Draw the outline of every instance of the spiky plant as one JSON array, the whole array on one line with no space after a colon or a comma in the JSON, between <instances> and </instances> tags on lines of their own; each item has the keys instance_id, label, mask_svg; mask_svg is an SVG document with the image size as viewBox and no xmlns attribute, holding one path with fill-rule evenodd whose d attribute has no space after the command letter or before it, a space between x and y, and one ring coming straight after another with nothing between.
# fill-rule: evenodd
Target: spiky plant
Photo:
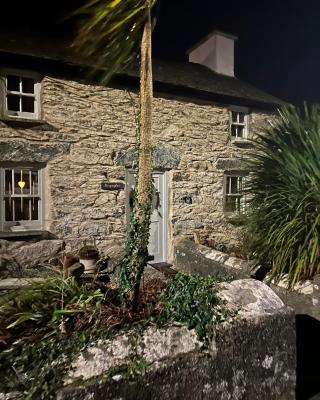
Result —
<instances>
[{"instance_id":1,"label":"spiky plant","mask_svg":"<svg viewBox=\"0 0 320 400\"><path fill-rule=\"evenodd\" d=\"M153 91L151 45L152 28L151 17L151 10L157 0L90 0L76 13L85 15L86 19L75 41L75 45L97 69L103 69L102 83L107 83L112 74L132 59L136 49L140 48L140 112L139 141L138 145L139 154L135 204L127 239L126 254L121 264L120 283L120 291L123 297L131 302L133 306L137 306L141 277L148 258L148 246L151 215L152 195L153 190L152 179L152 105Z\"/></svg>"},{"instance_id":2,"label":"spiky plant","mask_svg":"<svg viewBox=\"0 0 320 400\"><path fill-rule=\"evenodd\" d=\"M306 106L301 108L287 106L280 111L277 119L264 134L258 136L255 142L256 151L250 162L252 172L247 189L251 198L249 205L248 221L246 229L249 242L249 247L258 265L265 265L269 271L269 277L277 281L286 276L289 289L293 287L299 281L311 278L320 271L320 105Z\"/></svg>"}]
</instances>

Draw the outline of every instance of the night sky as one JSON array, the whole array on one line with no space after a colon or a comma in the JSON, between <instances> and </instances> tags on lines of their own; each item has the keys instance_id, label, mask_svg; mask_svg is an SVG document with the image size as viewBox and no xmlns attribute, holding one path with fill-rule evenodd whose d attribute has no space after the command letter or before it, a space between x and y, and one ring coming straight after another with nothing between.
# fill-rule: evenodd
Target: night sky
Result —
<instances>
[{"instance_id":1,"label":"night sky","mask_svg":"<svg viewBox=\"0 0 320 400\"><path fill-rule=\"evenodd\" d=\"M232 33L240 37L236 44L235 63L236 76L274 95L291 102L300 103L306 100L310 102L320 102L320 0L231 0L222 2L217 0L162 0L158 16L158 21L154 34L154 55L158 58L181 60L186 60L185 51L211 31L217 29ZM18 24L21 29L55 38L70 36L73 29L71 22L62 20L72 9L77 8L78 0L16 1L12 0L1 6L1 29L7 29Z\"/></svg>"}]
</instances>

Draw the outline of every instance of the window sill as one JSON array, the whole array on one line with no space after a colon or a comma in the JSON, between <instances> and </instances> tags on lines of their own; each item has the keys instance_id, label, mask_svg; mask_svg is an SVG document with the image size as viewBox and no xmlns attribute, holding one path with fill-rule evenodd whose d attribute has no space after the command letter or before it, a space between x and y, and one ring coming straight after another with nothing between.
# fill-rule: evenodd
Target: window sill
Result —
<instances>
[{"instance_id":1,"label":"window sill","mask_svg":"<svg viewBox=\"0 0 320 400\"><path fill-rule=\"evenodd\" d=\"M0 122L1 121L8 125L17 126L37 126L46 124L45 120L35 119L23 118L17 117L3 116L0 118Z\"/></svg>"},{"instance_id":2,"label":"window sill","mask_svg":"<svg viewBox=\"0 0 320 400\"><path fill-rule=\"evenodd\" d=\"M247 218L246 214L242 213L231 212L227 212L226 214L225 212L225 217L228 223L229 223L235 226L241 226L245 225L246 219Z\"/></svg>"},{"instance_id":3,"label":"window sill","mask_svg":"<svg viewBox=\"0 0 320 400\"><path fill-rule=\"evenodd\" d=\"M231 144L238 147L245 148L249 148L253 147L253 143L248 139L233 139L235 140L231 140Z\"/></svg>"},{"instance_id":4,"label":"window sill","mask_svg":"<svg viewBox=\"0 0 320 400\"><path fill-rule=\"evenodd\" d=\"M0 232L0 239L13 238L18 237L16 238L23 237L36 236L40 236L46 234L47 232L48 231L40 230L34 230L28 229L30 230L12 231L4 231Z\"/></svg>"}]
</instances>

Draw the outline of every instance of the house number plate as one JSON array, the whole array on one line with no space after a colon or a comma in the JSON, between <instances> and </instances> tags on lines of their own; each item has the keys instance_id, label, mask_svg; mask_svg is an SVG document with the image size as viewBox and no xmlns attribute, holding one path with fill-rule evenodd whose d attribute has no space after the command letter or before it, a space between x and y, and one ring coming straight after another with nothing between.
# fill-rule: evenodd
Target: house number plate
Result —
<instances>
[{"instance_id":1,"label":"house number plate","mask_svg":"<svg viewBox=\"0 0 320 400\"><path fill-rule=\"evenodd\" d=\"M111 183L107 182L102 182L101 185L101 189L104 190L123 190L125 187L124 183L116 182Z\"/></svg>"}]
</instances>

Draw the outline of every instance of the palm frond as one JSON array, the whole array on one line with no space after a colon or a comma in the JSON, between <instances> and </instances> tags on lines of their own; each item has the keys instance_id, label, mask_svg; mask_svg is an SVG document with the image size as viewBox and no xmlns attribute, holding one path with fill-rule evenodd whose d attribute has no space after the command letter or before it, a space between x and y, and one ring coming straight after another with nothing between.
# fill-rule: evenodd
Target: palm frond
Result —
<instances>
[{"instance_id":1,"label":"palm frond","mask_svg":"<svg viewBox=\"0 0 320 400\"><path fill-rule=\"evenodd\" d=\"M279 111L279 115L268 131L258 137L255 143L256 152L249 162L252 173L248 183L247 191L250 197L247 233L251 251L258 264L268 266L270 270L270 278L278 280L286 276L289 287L293 287L298 281L311 278L320 271L320 158L320 105L309 106L305 105L301 110L292 106L286 107Z\"/></svg>"},{"instance_id":2,"label":"palm frond","mask_svg":"<svg viewBox=\"0 0 320 400\"><path fill-rule=\"evenodd\" d=\"M141 41L143 28L148 16L147 10L149 3L151 7L155 4L156 0L90 0L74 13L76 15L82 17L84 22L75 39L73 45L74 49L80 53L90 65L94 66L95 70L100 69L104 71L102 78L102 83L107 83L114 73L126 65L135 57Z\"/></svg>"}]
</instances>

